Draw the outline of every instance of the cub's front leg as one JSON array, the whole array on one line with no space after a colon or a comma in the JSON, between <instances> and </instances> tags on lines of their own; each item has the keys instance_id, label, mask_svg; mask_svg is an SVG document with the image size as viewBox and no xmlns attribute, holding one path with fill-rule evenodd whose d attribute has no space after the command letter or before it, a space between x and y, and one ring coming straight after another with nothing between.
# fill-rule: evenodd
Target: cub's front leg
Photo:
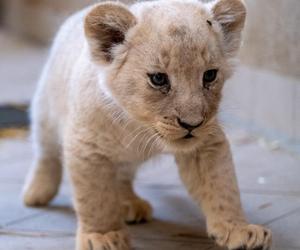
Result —
<instances>
[{"instance_id":1,"label":"cub's front leg","mask_svg":"<svg viewBox=\"0 0 300 250\"><path fill-rule=\"evenodd\" d=\"M99 153L99 149L96 143L91 140L96 138L77 131L71 134L65 139L64 151L65 163L69 171L73 186L75 207L78 220L78 224L76 248L78 250L126 250L130 248L129 245L128 235L124 229L116 182L116 170L114 164L104 156Z\"/></svg>"},{"instance_id":2,"label":"cub's front leg","mask_svg":"<svg viewBox=\"0 0 300 250\"><path fill-rule=\"evenodd\" d=\"M217 244L223 247L226 247L231 250L265 250L270 249L271 241L271 232L267 229L261 226L257 225L248 224L243 213L234 169L229 145L225 136L220 130L218 134L209 139L208 143L192 153L186 154L177 154L176 159L178 164L181 177L192 197L201 205L207 220L207 227L209 236L216 240Z\"/></svg>"}]
</instances>

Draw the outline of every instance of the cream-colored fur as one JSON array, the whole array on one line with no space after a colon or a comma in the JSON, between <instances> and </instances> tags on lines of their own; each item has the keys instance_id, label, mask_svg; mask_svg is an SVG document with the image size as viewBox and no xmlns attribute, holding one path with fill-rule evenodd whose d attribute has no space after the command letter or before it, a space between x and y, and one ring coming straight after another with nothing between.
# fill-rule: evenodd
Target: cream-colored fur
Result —
<instances>
[{"instance_id":1,"label":"cream-colored fur","mask_svg":"<svg viewBox=\"0 0 300 250\"><path fill-rule=\"evenodd\" d=\"M219 245L234 249L269 249L271 242L271 232L261 226L248 224L243 214L229 144L219 125L216 117L224 81L231 76L232 61L238 50L246 13L242 0L219 0L206 5L196 0L164 0L149 2L141 2L128 7L116 2L108 2L94 5L71 17L62 27L54 43L51 54L40 81L32 106L32 129L35 153L33 170L25 187L24 200L27 206L46 205L57 193L61 179L63 164L67 169L73 185L75 206L78 219L77 250L101 249L122 250L131 248L123 221L132 222L147 221L151 219L152 210L150 204L136 195L133 190L132 183L136 170L142 162L156 154L167 152L175 155L183 182L193 197L202 208L207 220L208 232ZM154 86L148 74L166 73L170 82L160 87ZM218 69L217 77L207 88L203 84L204 71ZM182 126L181 121L194 127L191 133L192 138L185 138L188 130Z\"/></svg>"}]
</instances>

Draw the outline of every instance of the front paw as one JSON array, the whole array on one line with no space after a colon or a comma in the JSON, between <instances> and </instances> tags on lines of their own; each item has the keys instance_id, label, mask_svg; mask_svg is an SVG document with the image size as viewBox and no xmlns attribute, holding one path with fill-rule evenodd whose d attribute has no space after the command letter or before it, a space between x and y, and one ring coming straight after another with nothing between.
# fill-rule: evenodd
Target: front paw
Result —
<instances>
[{"instance_id":1,"label":"front paw","mask_svg":"<svg viewBox=\"0 0 300 250\"><path fill-rule=\"evenodd\" d=\"M95 233L86 233L78 232L77 239L78 239L77 244L77 250L128 250L130 249L130 245L128 235L124 230L120 230L118 231L112 231L105 234Z\"/></svg>"},{"instance_id":2,"label":"front paw","mask_svg":"<svg viewBox=\"0 0 300 250\"><path fill-rule=\"evenodd\" d=\"M122 202L123 210L123 216L126 223L131 224L146 222L151 221L152 219L152 208L149 202L139 198L135 198L137 199L127 200Z\"/></svg>"},{"instance_id":3,"label":"front paw","mask_svg":"<svg viewBox=\"0 0 300 250\"><path fill-rule=\"evenodd\" d=\"M216 222L208 225L208 232L210 236L214 239L218 245L222 247L226 247L231 250L269 250L271 246L271 242L272 238L270 230L258 225L251 225L234 223L224 222Z\"/></svg>"}]
</instances>

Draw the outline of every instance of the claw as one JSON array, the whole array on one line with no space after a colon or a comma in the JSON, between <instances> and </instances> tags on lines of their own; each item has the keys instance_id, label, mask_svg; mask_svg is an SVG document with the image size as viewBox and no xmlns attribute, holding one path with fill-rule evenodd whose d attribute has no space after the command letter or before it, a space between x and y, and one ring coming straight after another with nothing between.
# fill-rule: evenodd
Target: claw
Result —
<instances>
[{"instance_id":1,"label":"claw","mask_svg":"<svg viewBox=\"0 0 300 250\"><path fill-rule=\"evenodd\" d=\"M245 246L241 246L241 247L233 249L231 250L247 250L247 247Z\"/></svg>"},{"instance_id":2,"label":"claw","mask_svg":"<svg viewBox=\"0 0 300 250\"><path fill-rule=\"evenodd\" d=\"M91 240L88 240L89 250L94 250L93 245Z\"/></svg>"},{"instance_id":3,"label":"claw","mask_svg":"<svg viewBox=\"0 0 300 250\"><path fill-rule=\"evenodd\" d=\"M268 231L264 231L264 237L266 237L270 234L269 233Z\"/></svg>"},{"instance_id":4,"label":"claw","mask_svg":"<svg viewBox=\"0 0 300 250\"><path fill-rule=\"evenodd\" d=\"M209 238L214 241L216 240L216 237L214 235L210 235Z\"/></svg>"},{"instance_id":5,"label":"claw","mask_svg":"<svg viewBox=\"0 0 300 250\"><path fill-rule=\"evenodd\" d=\"M249 240L253 237L253 233L251 232L249 232L248 235L249 239L248 237Z\"/></svg>"}]
</instances>

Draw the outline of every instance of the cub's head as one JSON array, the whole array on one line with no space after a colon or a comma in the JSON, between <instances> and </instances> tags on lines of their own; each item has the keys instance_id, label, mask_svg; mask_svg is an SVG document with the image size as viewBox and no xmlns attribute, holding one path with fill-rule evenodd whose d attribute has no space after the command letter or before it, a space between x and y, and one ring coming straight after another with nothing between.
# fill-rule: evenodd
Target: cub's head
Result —
<instances>
[{"instance_id":1,"label":"cub's head","mask_svg":"<svg viewBox=\"0 0 300 250\"><path fill-rule=\"evenodd\" d=\"M139 3L128 8L118 3L108 2L97 5L87 14L85 21L85 32L91 56L94 62L105 67L105 80L100 83L108 96L121 106L128 116L152 128L166 144L175 148L191 147L208 131L215 118L221 98L221 93L224 82L231 74L231 61L236 55L240 45L241 37L241 32L244 26L246 11L242 0L219 0L206 4L196 0L163 0Z\"/></svg>"}]
</instances>

